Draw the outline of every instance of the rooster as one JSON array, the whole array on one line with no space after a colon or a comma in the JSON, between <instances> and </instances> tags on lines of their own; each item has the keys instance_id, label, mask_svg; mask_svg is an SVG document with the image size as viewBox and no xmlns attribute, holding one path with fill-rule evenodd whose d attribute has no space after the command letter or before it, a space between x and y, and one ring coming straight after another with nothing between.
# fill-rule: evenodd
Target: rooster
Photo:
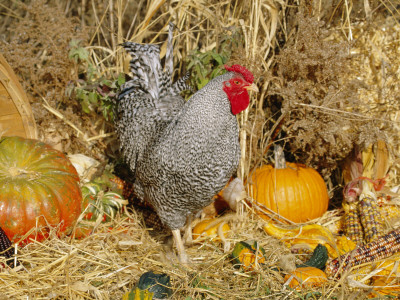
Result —
<instances>
[{"instance_id":1,"label":"rooster","mask_svg":"<svg viewBox=\"0 0 400 300\"><path fill-rule=\"evenodd\" d=\"M237 169L240 157L239 130L236 115L247 108L249 103L249 90L258 91L252 73L241 65L226 66L227 73L218 76L197 92L187 102L180 96L180 92L189 88L186 83L188 74L172 84L173 64L172 27L170 24L165 63L165 70L162 70L159 54L160 50L158 45L127 42L122 45L131 56L130 67L133 77L122 86L118 98L116 129L120 142L121 151L134 177L132 179L135 193L138 198L150 204L154 209L163 223L170 228L178 253L179 260L183 263L189 263L181 237L180 229L184 227L187 219L211 203L213 196L223 188Z\"/></svg>"}]
</instances>

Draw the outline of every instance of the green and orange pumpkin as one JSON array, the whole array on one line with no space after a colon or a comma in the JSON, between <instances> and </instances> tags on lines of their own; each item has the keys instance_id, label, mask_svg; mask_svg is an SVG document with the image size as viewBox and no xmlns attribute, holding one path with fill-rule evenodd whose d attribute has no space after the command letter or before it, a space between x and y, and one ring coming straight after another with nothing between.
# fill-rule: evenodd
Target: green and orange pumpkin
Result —
<instances>
[{"instance_id":1,"label":"green and orange pumpkin","mask_svg":"<svg viewBox=\"0 0 400 300\"><path fill-rule=\"evenodd\" d=\"M122 198L122 196L118 193L111 191L103 192L106 188L106 184L90 182L82 186L82 194L83 198L82 203L82 212L83 216L79 219L74 232L76 238L80 239L90 235L97 226L101 223L105 223L112 227L112 222L116 216L122 209L124 205L128 204L128 201Z\"/></svg>"},{"instance_id":2,"label":"green and orange pumpkin","mask_svg":"<svg viewBox=\"0 0 400 300\"><path fill-rule=\"evenodd\" d=\"M264 248L259 245L257 241L242 241L235 244L234 248L231 254L233 264L235 268L240 268L246 272L250 272L260 270L262 266L265 262L265 252Z\"/></svg>"},{"instance_id":3,"label":"green and orange pumpkin","mask_svg":"<svg viewBox=\"0 0 400 300\"><path fill-rule=\"evenodd\" d=\"M43 240L48 234L49 226L57 227L59 236L71 230L81 212L82 200L78 174L68 159L63 153L40 141L18 137L1 137L0 142L0 226L11 240L18 241L34 228L33 232L21 242L26 243L32 239Z\"/></svg>"}]
</instances>

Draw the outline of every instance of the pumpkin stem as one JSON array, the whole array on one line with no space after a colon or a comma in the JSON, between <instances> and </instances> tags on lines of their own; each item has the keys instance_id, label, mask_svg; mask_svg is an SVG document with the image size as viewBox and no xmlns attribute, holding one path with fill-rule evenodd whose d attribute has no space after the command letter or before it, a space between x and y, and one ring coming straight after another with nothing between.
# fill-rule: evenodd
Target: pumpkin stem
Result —
<instances>
[{"instance_id":1,"label":"pumpkin stem","mask_svg":"<svg viewBox=\"0 0 400 300\"><path fill-rule=\"evenodd\" d=\"M21 177L21 178L25 178L28 180L33 180L37 179L41 177L39 173L34 171L31 171L16 167L10 167L8 170L9 174L12 178Z\"/></svg>"},{"instance_id":2,"label":"pumpkin stem","mask_svg":"<svg viewBox=\"0 0 400 300\"><path fill-rule=\"evenodd\" d=\"M278 145L275 145L274 149L275 165L275 169L285 169L286 167L286 161L283 150L282 146Z\"/></svg>"},{"instance_id":3,"label":"pumpkin stem","mask_svg":"<svg viewBox=\"0 0 400 300\"><path fill-rule=\"evenodd\" d=\"M20 173L19 169L15 167L10 167L9 170L9 175L10 173L11 177L15 177L19 175Z\"/></svg>"}]
</instances>

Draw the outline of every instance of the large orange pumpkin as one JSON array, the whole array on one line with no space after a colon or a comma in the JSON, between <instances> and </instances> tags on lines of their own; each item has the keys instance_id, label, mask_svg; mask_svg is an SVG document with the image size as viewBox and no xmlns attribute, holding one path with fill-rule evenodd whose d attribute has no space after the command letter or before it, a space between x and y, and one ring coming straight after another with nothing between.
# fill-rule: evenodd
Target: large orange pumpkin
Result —
<instances>
[{"instance_id":1,"label":"large orange pumpkin","mask_svg":"<svg viewBox=\"0 0 400 300\"><path fill-rule=\"evenodd\" d=\"M276 156L276 160L275 167L271 165L265 165L255 170L248 181L250 196L260 205L259 211L261 216L267 219L268 210L263 210L263 206L269 209L283 217L293 222L299 223L304 222L320 217L327 211L329 198L326 186L323 179L316 170L297 163L286 163L282 151L281 157Z\"/></svg>"},{"instance_id":2,"label":"large orange pumpkin","mask_svg":"<svg viewBox=\"0 0 400 300\"><path fill-rule=\"evenodd\" d=\"M22 242L29 242L29 238L36 238L41 241L45 237L49 226L59 226L59 234L71 229L81 212L82 198L79 183L79 178L76 170L64 154L39 141L17 137L2 137L0 141L0 226L11 240L17 241L33 228L38 227L38 231L33 233Z\"/></svg>"}]
</instances>

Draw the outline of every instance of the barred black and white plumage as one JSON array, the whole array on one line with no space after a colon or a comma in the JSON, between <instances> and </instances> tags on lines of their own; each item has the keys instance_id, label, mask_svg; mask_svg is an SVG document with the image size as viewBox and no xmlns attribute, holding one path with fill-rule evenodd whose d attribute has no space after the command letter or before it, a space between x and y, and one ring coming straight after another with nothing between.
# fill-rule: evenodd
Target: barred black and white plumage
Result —
<instances>
[{"instance_id":1,"label":"barred black and white plumage","mask_svg":"<svg viewBox=\"0 0 400 300\"><path fill-rule=\"evenodd\" d=\"M249 102L248 89L257 90L253 82L253 75L244 67L237 65L226 68L229 72L212 80L202 89L196 93L186 102L180 95L181 90L187 89L186 76L172 84L172 59L172 25L169 29L166 63L166 70L162 70L159 55L160 51L158 45L142 45L128 42L123 45L132 57L130 65L133 78L124 85L119 95L118 102L116 126L123 155L134 175L134 190L136 195L143 200L149 202L156 211L163 223L171 229L182 261L186 261L185 255L179 232L184 225L188 216L197 212L209 204L213 196L224 187L237 168L240 156L239 137L239 129L235 115L247 107Z\"/></svg>"}]
</instances>

